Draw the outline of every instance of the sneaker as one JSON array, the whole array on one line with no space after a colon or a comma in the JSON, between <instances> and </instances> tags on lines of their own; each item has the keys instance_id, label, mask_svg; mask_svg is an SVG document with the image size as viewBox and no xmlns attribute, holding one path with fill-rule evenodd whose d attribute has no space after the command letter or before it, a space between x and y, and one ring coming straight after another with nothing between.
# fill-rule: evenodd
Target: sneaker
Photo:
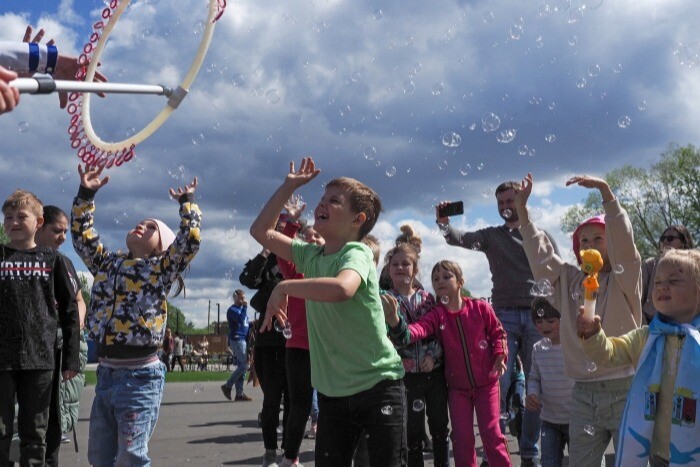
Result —
<instances>
[{"instance_id":1,"label":"sneaker","mask_svg":"<svg viewBox=\"0 0 700 467\"><path fill-rule=\"evenodd\" d=\"M299 459L297 458L293 460L287 459L288 458L283 458L279 465L279 467L304 467L299 463Z\"/></svg>"},{"instance_id":2,"label":"sneaker","mask_svg":"<svg viewBox=\"0 0 700 467\"><path fill-rule=\"evenodd\" d=\"M253 399L245 394L235 395L235 401L252 401ZM229 388L229 392L230 394L230 390Z\"/></svg>"},{"instance_id":3,"label":"sneaker","mask_svg":"<svg viewBox=\"0 0 700 467\"><path fill-rule=\"evenodd\" d=\"M316 438L317 430L317 423L312 421L309 432L307 433L306 438L310 439L314 439Z\"/></svg>"},{"instance_id":4,"label":"sneaker","mask_svg":"<svg viewBox=\"0 0 700 467\"><path fill-rule=\"evenodd\" d=\"M223 395L230 401L232 400L231 393L232 395L232 390L231 388L226 386L227 385L222 385L221 388Z\"/></svg>"},{"instance_id":5,"label":"sneaker","mask_svg":"<svg viewBox=\"0 0 700 467\"><path fill-rule=\"evenodd\" d=\"M277 455L277 454L276 450L272 449L268 450L266 450L264 455L262 459L262 467L278 467L278 465L276 461Z\"/></svg>"},{"instance_id":6,"label":"sneaker","mask_svg":"<svg viewBox=\"0 0 700 467\"><path fill-rule=\"evenodd\" d=\"M537 459L533 458L521 458L521 467L537 467L540 465Z\"/></svg>"},{"instance_id":7,"label":"sneaker","mask_svg":"<svg viewBox=\"0 0 700 467\"><path fill-rule=\"evenodd\" d=\"M64 444L70 443L71 441L70 437L64 434L64 435L61 436L61 443Z\"/></svg>"}]
</instances>

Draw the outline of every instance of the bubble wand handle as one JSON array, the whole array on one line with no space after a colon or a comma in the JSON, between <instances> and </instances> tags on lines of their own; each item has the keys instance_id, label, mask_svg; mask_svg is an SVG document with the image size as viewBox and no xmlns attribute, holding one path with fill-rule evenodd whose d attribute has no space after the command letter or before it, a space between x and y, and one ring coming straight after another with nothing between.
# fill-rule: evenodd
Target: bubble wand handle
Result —
<instances>
[{"instance_id":1,"label":"bubble wand handle","mask_svg":"<svg viewBox=\"0 0 700 467\"><path fill-rule=\"evenodd\" d=\"M588 321L592 321L595 314L596 300L596 295L599 288L599 284L597 279L598 273L602 268L604 263L600 253L594 249L580 250L581 270L586 273L586 277L583 281L582 285L585 291L584 296L584 318Z\"/></svg>"},{"instance_id":2,"label":"bubble wand handle","mask_svg":"<svg viewBox=\"0 0 700 467\"><path fill-rule=\"evenodd\" d=\"M132 94L149 94L169 96L174 92L169 87L162 85L134 84L135 83L112 83L90 82L63 80L53 80L50 78L19 78L10 82L9 86L17 88L20 93L35 94L47 94L55 92L78 92Z\"/></svg>"}]
</instances>

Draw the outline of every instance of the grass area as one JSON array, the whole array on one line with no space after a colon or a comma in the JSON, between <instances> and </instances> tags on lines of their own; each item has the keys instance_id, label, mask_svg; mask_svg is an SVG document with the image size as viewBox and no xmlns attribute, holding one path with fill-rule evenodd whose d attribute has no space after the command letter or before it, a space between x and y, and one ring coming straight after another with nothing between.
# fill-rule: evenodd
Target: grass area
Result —
<instances>
[{"instance_id":1,"label":"grass area","mask_svg":"<svg viewBox=\"0 0 700 467\"><path fill-rule=\"evenodd\" d=\"M226 382L231 374L231 372L223 371L189 371L183 372L178 371L166 373L166 383L173 382L194 382L217 381ZM85 375L87 385L96 385L97 380L95 371L86 370Z\"/></svg>"}]
</instances>

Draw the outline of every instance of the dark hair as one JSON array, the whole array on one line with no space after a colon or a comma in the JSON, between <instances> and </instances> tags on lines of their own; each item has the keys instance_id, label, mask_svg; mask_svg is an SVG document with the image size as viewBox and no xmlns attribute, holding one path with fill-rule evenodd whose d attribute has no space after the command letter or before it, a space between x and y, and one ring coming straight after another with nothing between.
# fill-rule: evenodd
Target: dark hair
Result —
<instances>
[{"instance_id":1,"label":"dark hair","mask_svg":"<svg viewBox=\"0 0 700 467\"><path fill-rule=\"evenodd\" d=\"M683 244L683 249L694 249L694 241L691 233L688 228L681 224L672 224L662 231L662 235L671 230L675 230L678 234Z\"/></svg>"},{"instance_id":2,"label":"dark hair","mask_svg":"<svg viewBox=\"0 0 700 467\"><path fill-rule=\"evenodd\" d=\"M336 187L345 190L350 194L349 198L351 210L355 213L365 213L366 219L360 228L358 241L360 240L370 232L376 223L380 212L382 211L382 203L377 193L366 185L352 178L346 177L340 177L329 181L325 187Z\"/></svg>"},{"instance_id":3,"label":"dark hair","mask_svg":"<svg viewBox=\"0 0 700 467\"><path fill-rule=\"evenodd\" d=\"M531 316L533 323L537 323L538 319L550 319L555 318L560 319L561 315L559 311L544 297L536 297L533 301L531 305Z\"/></svg>"},{"instance_id":4,"label":"dark hair","mask_svg":"<svg viewBox=\"0 0 700 467\"><path fill-rule=\"evenodd\" d=\"M49 205L43 206L43 216L45 225L52 224L58 221L62 217L69 219L65 212L57 206Z\"/></svg>"},{"instance_id":5,"label":"dark hair","mask_svg":"<svg viewBox=\"0 0 700 467\"><path fill-rule=\"evenodd\" d=\"M495 193L496 196L501 193L513 189L511 190L517 191L520 187L520 183L516 181L507 181L502 183L496 188Z\"/></svg>"}]
</instances>

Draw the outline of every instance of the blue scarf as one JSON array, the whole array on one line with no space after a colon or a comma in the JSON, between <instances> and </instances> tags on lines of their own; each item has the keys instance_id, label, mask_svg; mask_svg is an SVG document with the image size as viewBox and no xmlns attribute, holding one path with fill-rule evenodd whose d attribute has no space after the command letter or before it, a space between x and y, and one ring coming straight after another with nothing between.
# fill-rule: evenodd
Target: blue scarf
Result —
<instances>
[{"instance_id":1,"label":"blue scarf","mask_svg":"<svg viewBox=\"0 0 700 467\"><path fill-rule=\"evenodd\" d=\"M697 404L700 392L700 315L689 324L681 324L670 320L658 313L649 325L649 337L640 357L627 401L621 424L616 460L616 466L624 467L637 466L646 467L650 454L651 445L659 386L664 375L663 368L663 358L666 335L686 336L682 345L676 380L674 386L670 452L670 466L700 465L700 422L697 418Z\"/></svg>"}]
</instances>

